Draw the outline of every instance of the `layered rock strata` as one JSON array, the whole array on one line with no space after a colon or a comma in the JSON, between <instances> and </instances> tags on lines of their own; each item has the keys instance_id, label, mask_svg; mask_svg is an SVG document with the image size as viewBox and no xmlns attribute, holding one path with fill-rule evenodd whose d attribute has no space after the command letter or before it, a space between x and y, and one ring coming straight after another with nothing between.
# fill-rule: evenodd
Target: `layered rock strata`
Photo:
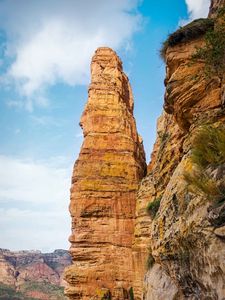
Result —
<instances>
[{"instance_id":1,"label":"layered rock strata","mask_svg":"<svg viewBox=\"0 0 225 300\"><path fill-rule=\"evenodd\" d=\"M97 299L129 299L132 289L133 266L132 261L132 242L134 231L134 225L136 201L136 196L139 182L146 172L145 156L141 139L138 135L133 114L133 98L131 88L127 76L123 73L121 61L114 51L108 48L99 48L95 53L91 65L91 83L89 87L88 100L80 122L84 135L84 140L79 157L75 164L72 179L70 210L72 221L72 233L70 238L71 246L70 251L73 263L65 272L65 278L69 285L65 292L69 299L80 299L84 300Z\"/></svg>"},{"instance_id":2,"label":"layered rock strata","mask_svg":"<svg viewBox=\"0 0 225 300\"><path fill-rule=\"evenodd\" d=\"M135 271L137 275L134 282L135 299L160 300L189 299L193 300L202 299L221 300L225 299L225 233L225 212L224 197L221 201L216 200L216 195L212 196L206 184L204 192L199 192L194 188L200 178L192 178L197 182L189 183L184 175L195 167L191 158L193 153L192 142L203 125L215 128L224 128L225 121L224 100L224 75L205 73L205 59L193 60L196 50L205 47L205 38L202 33L198 36L190 37L185 42L181 41L172 46L168 46L165 54L166 66L166 90L164 107L166 112L161 117L158 124L158 136L155 145L147 177L143 179L138 195L136 215L135 236L133 247ZM225 180L224 163L211 165L206 171L211 181L218 185ZM218 30L219 25L224 23L224 15L217 11L224 11L224 1L212 1L210 15L215 21L214 30ZM160 207L155 216L147 216L146 207L157 199L160 199ZM221 66L224 60L221 56ZM150 263L146 266L146 261ZM203 144L207 141L202 140ZM164 124L168 124L167 128Z\"/></svg>"},{"instance_id":3,"label":"layered rock strata","mask_svg":"<svg viewBox=\"0 0 225 300\"><path fill-rule=\"evenodd\" d=\"M133 243L133 258L134 272L133 285L135 300L141 300L145 295L144 278L149 266L149 259L151 258L152 252L151 246L152 242L150 237L154 220L150 217L147 211L148 204L161 199L164 191L169 182L174 171L182 158L183 152L182 146L185 134L182 132L172 116L164 112L158 120L157 127L157 137L151 157L151 161L148 167L148 174L141 182L137 195L135 229ZM167 299L166 297L161 299Z\"/></svg>"},{"instance_id":4,"label":"layered rock strata","mask_svg":"<svg viewBox=\"0 0 225 300\"><path fill-rule=\"evenodd\" d=\"M0 297L2 290L2 283L16 292L24 292L24 297L39 294L38 299L42 299L46 300L51 299L64 299L63 294L63 288L59 288L65 285L63 278L63 272L66 266L71 265L71 258L67 250L56 250L52 253L42 253L39 251L12 251L5 249L0 249ZM54 290L59 292L59 296L54 293ZM39 293L42 287L42 297ZM5 295L4 299L8 299Z\"/></svg>"},{"instance_id":5,"label":"layered rock strata","mask_svg":"<svg viewBox=\"0 0 225 300\"><path fill-rule=\"evenodd\" d=\"M64 250L56 250L51 253L43 253L39 251L12 251L5 249L0 249L0 282L6 284L11 285L17 287L19 286L27 281L43 282L47 282L51 284L59 285L63 286L63 280L62 275L65 267L71 264L71 259L68 251Z\"/></svg>"}]
</instances>

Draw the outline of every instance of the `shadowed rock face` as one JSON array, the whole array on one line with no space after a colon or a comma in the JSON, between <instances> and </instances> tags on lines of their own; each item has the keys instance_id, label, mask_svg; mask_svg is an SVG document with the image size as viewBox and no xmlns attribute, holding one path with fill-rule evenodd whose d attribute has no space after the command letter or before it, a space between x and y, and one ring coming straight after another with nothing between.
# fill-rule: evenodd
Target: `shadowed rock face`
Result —
<instances>
[{"instance_id":1,"label":"shadowed rock face","mask_svg":"<svg viewBox=\"0 0 225 300\"><path fill-rule=\"evenodd\" d=\"M91 65L91 83L89 88L88 99L80 124L84 134L84 140L79 157L75 164L72 180L70 210L72 221L72 233L70 239L71 245L70 252L74 263L65 272L65 278L69 285L65 293L71 299L108 299L109 295L113 299L128 299L129 290L132 286L133 269L132 264L132 252L131 248L134 229L135 208L138 185L146 170L145 157L141 138L138 136L133 115L133 96L127 76L123 73L122 64L115 52L108 48L99 48L95 53Z\"/></svg>"},{"instance_id":2,"label":"shadowed rock face","mask_svg":"<svg viewBox=\"0 0 225 300\"><path fill-rule=\"evenodd\" d=\"M216 197L212 198L209 193L200 193L189 184L185 178L184 174L196 167L191 159L192 148L191 141L196 135L201 125L209 124L213 127L223 127L225 123L224 98L224 75L220 76L214 75L208 78L204 77L204 60L193 62L191 59L197 48L204 46L204 36L199 36L187 42L168 47L165 55L166 65L166 88L164 108L166 112L159 118L157 130L157 139L153 150L152 159L148 169L148 175L142 180L137 198L135 232L133 244L133 253L135 276L133 284L134 288L135 300L164 300L185 299L196 300L200 299L221 300L225 299L225 267L224 263L225 255L225 208L224 201L217 202ZM224 164L211 166L210 172L216 182L224 182ZM218 9L224 7L224 1L212 1L210 16L215 17L215 30L222 18L216 18ZM148 216L146 212L146 206L157 198L161 199L159 209L155 217ZM150 256L153 263L147 267L146 262ZM202 145L206 141L202 140Z\"/></svg>"}]
</instances>

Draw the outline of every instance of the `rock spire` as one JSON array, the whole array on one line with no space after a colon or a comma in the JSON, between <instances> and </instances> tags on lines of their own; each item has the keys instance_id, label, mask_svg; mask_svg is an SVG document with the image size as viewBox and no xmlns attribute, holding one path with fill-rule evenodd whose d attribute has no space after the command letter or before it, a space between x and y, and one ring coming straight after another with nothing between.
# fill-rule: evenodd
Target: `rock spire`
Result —
<instances>
[{"instance_id":1,"label":"rock spire","mask_svg":"<svg viewBox=\"0 0 225 300\"><path fill-rule=\"evenodd\" d=\"M141 139L138 135L133 114L133 98L131 88L127 77L123 72L121 60L114 51L103 46L96 51L91 64L91 82L88 93L88 100L80 122L84 135L84 139L79 157L75 164L72 179L70 210L72 221L72 233L70 238L71 246L70 252L74 263L65 271L65 278L69 285L65 292L70 299L80 299L84 300L97 299L127 299L132 291L132 240L134 232L134 224L136 200L136 194L140 180L145 174L146 167L144 150Z\"/></svg>"}]
</instances>

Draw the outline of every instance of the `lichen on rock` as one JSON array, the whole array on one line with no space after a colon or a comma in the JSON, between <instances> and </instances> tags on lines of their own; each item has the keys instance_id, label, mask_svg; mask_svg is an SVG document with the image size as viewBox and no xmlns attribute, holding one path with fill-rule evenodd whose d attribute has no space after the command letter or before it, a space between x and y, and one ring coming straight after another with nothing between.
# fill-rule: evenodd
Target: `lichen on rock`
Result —
<instances>
[{"instance_id":1,"label":"lichen on rock","mask_svg":"<svg viewBox=\"0 0 225 300\"><path fill-rule=\"evenodd\" d=\"M127 76L123 73L121 61L114 51L108 48L98 48L92 60L91 69L91 83L89 87L88 100L80 122L84 135L84 140L79 157L75 164L72 181L70 211L72 219L72 234L70 238L71 246L70 252L74 263L65 272L65 277L69 285L65 292L70 299L108 299L109 295L114 299L128 299L129 290L132 286L132 278L133 274L131 249L134 227L136 196L139 182L146 172L145 156L142 142L137 133L133 112L133 98L131 88ZM102 290L108 292L102 296Z\"/></svg>"},{"instance_id":2,"label":"lichen on rock","mask_svg":"<svg viewBox=\"0 0 225 300\"><path fill-rule=\"evenodd\" d=\"M143 230L139 234L137 241L145 238L145 242L141 244L141 249L148 248L155 261L154 266L147 271L142 271L144 281L139 280L137 286L138 299L154 300L169 299L224 299L225 293L225 270L224 266L225 252L224 238L225 214L223 183L225 179L224 166L224 154L222 150L225 145L223 137L223 129L225 117L223 97L224 93L224 77L217 72L207 78L204 73L204 68L206 63L205 59L192 61L197 49L204 49L206 43L204 33L201 32L200 36L179 41L172 45L166 45L165 53L166 69L166 77L165 84L166 88L164 108L167 113L162 115L161 120L169 117L178 128L169 126L170 130L174 133L173 139L169 138L167 129L167 138L160 150L160 135L155 144L152 159L149 168L151 172L140 187L138 203L136 214L140 214L143 203L154 201L156 194L162 196L159 209L155 217L148 220L148 239ZM218 10L224 9L225 1L212 1L210 17L213 17L214 30L216 31L221 23L221 15ZM161 178L164 170L162 164L165 160L169 162L166 166L166 174L171 174L162 187L156 178ZM171 145L174 145L173 152L179 154L174 163L170 165ZM140 223L137 218L136 228L140 228ZM173 36L182 35L182 29ZM209 19L205 24L212 24Z\"/></svg>"}]
</instances>

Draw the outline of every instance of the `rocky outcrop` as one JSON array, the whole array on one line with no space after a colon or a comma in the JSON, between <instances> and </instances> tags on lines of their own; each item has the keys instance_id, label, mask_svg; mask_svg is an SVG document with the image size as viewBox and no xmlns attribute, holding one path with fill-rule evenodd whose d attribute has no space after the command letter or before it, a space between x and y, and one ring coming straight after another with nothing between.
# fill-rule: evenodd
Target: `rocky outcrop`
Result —
<instances>
[{"instance_id":1,"label":"rocky outcrop","mask_svg":"<svg viewBox=\"0 0 225 300\"><path fill-rule=\"evenodd\" d=\"M205 47L205 35L201 33L192 38L188 27L188 40L183 41L186 32L180 30L174 37L182 37L179 42L175 41L172 46L168 45L165 53L166 73L165 111L159 120L158 127L158 136L154 148L148 174L143 180L138 193L134 246L134 265L137 270L137 277L134 283L135 299L158 300L169 299L202 299L222 300L225 296L225 270L224 266L225 252L224 236L225 218L224 194L220 193L219 197L208 188L210 183L219 184L225 180L223 163L211 164L199 173L212 180L199 188L206 188L204 192L196 188L199 178L193 177L193 182L188 181L185 174L196 168L192 158L193 152L193 146L192 142L196 137L202 125L209 126L213 128L224 128L225 115L223 98L224 92L224 75L218 72L209 73L204 59L194 59L196 50ZM210 16L215 18L214 31L218 30L224 19L224 14L218 15L218 10L224 7L224 1L212 1ZM157 199L161 200L157 214L148 216L146 208ZM201 144L207 143L207 140L201 140ZM206 147L212 147L209 143ZM224 61L222 56L221 65ZM164 124L168 124L167 128Z\"/></svg>"},{"instance_id":2,"label":"rocky outcrop","mask_svg":"<svg viewBox=\"0 0 225 300\"><path fill-rule=\"evenodd\" d=\"M128 299L132 286L133 269L132 262L132 243L134 228L136 197L139 183L146 171L145 156L141 139L137 133L133 112L133 98L131 88L127 76L123 73L121 61L113 50L106 48L99 48L92 59L91 70L91 83L89 88L88 99L80 124L84 134L84 140L79 157L75 164L72 180L70 210L72 221L72 234L70 238L71 246L70 251L73 263L65 272L65 278L69 285L66 289L66 295L71 299L81 299L85 300L96 299Z\"/></svg>"},{"instance_id":3,"label":"rocky outcrop","mask_svg":"<svg viewBox=\"0 0 225 300\"><path fill-rule=\"evenodd\" d=\"M29 283L34 285L43 284L41 283L57 286L64 286L64 282L62 274L65 267L71 264L71 259L68 251L64 250L56 250L52 253L42 253L39 251L21 251L13 252L6 249L0 249L0 282L11 287L18 291L23 290L24 286ZM50 293L46 295L43 290L42 292L44 299L52 299ZM29 289L33 294L40 293L34 287Z\"/></svg>"},{"instance_id":4,"label":"rocky outcrop","mask_svg":"<svg viewBox=\"0 0 225 300\"><path fill-rule=\"evenodd\" d=\"M91 81L87 103L80 123L84 133L84 140L79 157L74 167L71 191L70 213L72 218L71 252L73 263L65 272L65 278L69 285L65 291L69 299L93 300L98 299L173 300L177 299L204 300L225 300L225 269L224 265L225 253L225 136L225 55L225 12L223 0L214 0L211 4L209 18L196 20L170 35L161 52L166 64L165 93L164 111L157 124L157 138L146 174L145 158L142 142L137 132L133 115L133 101L131 89L127 78L122 69L122 64L115 52L108 48L99 48L93 58L91 68Z\"/></svg>"},{"instance_id":5,"label":"rocky outcrop","mask_svg":"<svg viewBox=\"0 0 225 300\"><path fill-rule=\"evenodd\" d=\"M153 224L153 220L149 215L147 211L147 206L156 201L160 201L163 195L163 193L170 180L173 173L180 161L183 154L183 149L182 147L185 134L179 127L174 120L173 116L164 112L158 120L157 129L157 138L153 150L150 163L148 167L148 174L142 181L137 195L135 228L133 244L133 254L134 274L133 285L135 297L135 300L143 299L145 292L144 284L143 280L144 276L148 270L152 254L151 245L152 243L150 238Z\"/></svg>"}]
</instances>

